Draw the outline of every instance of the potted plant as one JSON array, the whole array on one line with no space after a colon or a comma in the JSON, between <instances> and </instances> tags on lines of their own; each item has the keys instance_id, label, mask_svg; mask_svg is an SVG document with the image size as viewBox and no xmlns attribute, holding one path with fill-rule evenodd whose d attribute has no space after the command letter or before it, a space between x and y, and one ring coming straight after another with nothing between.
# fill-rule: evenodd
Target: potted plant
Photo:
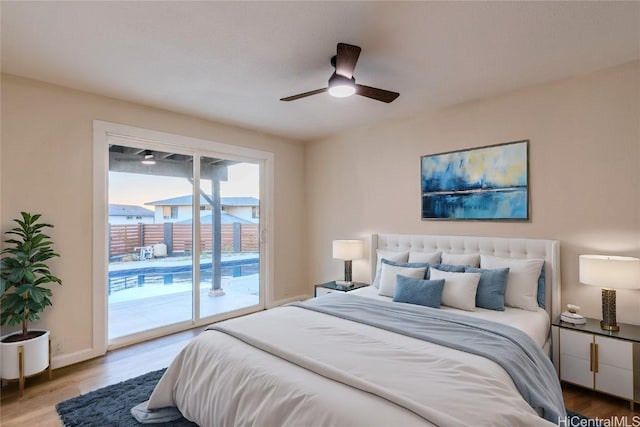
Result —
<instances>
[{"instance_id":1,"label":"potted plant","mask_svg":"<svg viewBox=\"0 0 640 427\"><path fill-rule=\"evenodd\" d=\"M0 325L21 325L21 331L0 337L0 378L8 380L19 379L21 392L25 377L41 372L50 367L50 355L49 330L29 330L29 323L37 320L46 307L51 305L52 290L42 286L51 283L62 284L60 279L52 274L46 262L52 258L60 256L52 250L53 243L48 235L44 234L43 230L54 226L44 223L38 223L41 215L21 212L22 219L13 219L19 225L6 233L14 236L4 241L8 246L0 252L2 256L0 260ZM21 370L19 358L23 359Z\"/></svg>"}]
</instances>

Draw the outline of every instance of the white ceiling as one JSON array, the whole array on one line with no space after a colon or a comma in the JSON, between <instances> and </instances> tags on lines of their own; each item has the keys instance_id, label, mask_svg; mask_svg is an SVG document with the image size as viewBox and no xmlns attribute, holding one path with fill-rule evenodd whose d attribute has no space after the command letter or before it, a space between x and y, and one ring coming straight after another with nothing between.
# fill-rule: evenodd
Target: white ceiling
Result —
<instances>
[{"instance_id":1,"label":"white ceiling","mask_svg":"<svg viewBox=\"0 0 640 427\"><path fill-rule=\"evenodd\" d=\"M395 119L552 80L587 73L640 58L640 2L188 2L35 2L1 1L2 72L13 74L300 140L316 139L355 127ZM280 102L281 97L324 87L333 70L329 63L339 41L362 46L362 53L354 74L358 83L400 92L400 97L390 105L362 97L335 99L326 93L292 102Z\"/></svg>"}]
</instances>

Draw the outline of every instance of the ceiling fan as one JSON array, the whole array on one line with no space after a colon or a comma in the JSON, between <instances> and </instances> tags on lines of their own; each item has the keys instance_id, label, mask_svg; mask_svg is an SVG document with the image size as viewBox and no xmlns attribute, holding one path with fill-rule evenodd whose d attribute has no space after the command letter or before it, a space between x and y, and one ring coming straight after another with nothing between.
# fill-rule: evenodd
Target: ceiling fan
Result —
<instances>
[{"instance_id":1,"label":"ceiling fan","mask_svg":"<svg viewBox=\"0 0 640 427\"><path fill-rule=\"evenodd\" d=\"M307 92L287 97L281 99L281 101L291 101L310 96L326 92L335 97L347 97L355 94L373 99L382 102L389 103L395 100L399 95L399 93L362 85L356 83L353 73L361 51L360 47L343 43L338 43L337 48L337 54L331 58L331 64L336 70L329 79L328 83L328 87Z\"/></svg>"}]
</instances>

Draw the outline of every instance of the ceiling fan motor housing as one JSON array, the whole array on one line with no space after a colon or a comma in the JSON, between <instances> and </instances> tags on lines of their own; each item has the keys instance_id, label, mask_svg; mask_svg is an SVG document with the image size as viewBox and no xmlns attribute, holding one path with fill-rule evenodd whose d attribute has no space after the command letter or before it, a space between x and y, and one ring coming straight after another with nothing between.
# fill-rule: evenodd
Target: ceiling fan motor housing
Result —
<instances>
[{"instance_id":1,"label":"ceiling fan motor housing","mask_svg":"<svg viewBox=\"0 0 640 427\"><path fill-rule=\"evenodd\" d=\"M355 82L356 82L354 77L348 78L334 72L330 78L328 82L328 84L329 88L330 88L334 86L342 85L355 86Z\"/></svg>"}]
</instances>

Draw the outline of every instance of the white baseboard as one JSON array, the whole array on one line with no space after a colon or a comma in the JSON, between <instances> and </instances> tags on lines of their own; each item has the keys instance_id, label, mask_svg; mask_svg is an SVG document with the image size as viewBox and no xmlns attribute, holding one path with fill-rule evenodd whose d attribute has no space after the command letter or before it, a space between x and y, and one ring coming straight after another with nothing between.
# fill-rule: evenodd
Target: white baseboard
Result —
<instances>
[{"instance_id":1,"label":"white baseboard","mask_svg":"<svg viewBox=\"0 0 640 427\"><path fill-rule=\"evenodd\" d=\"M94 353L93 349L89 348L72 353L58 355L52 357L52 368L55 369L88 360L97 356Z\"/></svg>"},{"instance_id":2,"label":"white baseboard","mask_svg":"<svg viewBox=\"0 0 640 427\"><path fill-rule=\"evenodd\" d=\"M302 295L300 295L284 299L273 301L272 300L271 304L268 304L266 308L272 308L292 302L305 300L311 298L311 295L305 294Z\"/></svg>"}]
</instances>

